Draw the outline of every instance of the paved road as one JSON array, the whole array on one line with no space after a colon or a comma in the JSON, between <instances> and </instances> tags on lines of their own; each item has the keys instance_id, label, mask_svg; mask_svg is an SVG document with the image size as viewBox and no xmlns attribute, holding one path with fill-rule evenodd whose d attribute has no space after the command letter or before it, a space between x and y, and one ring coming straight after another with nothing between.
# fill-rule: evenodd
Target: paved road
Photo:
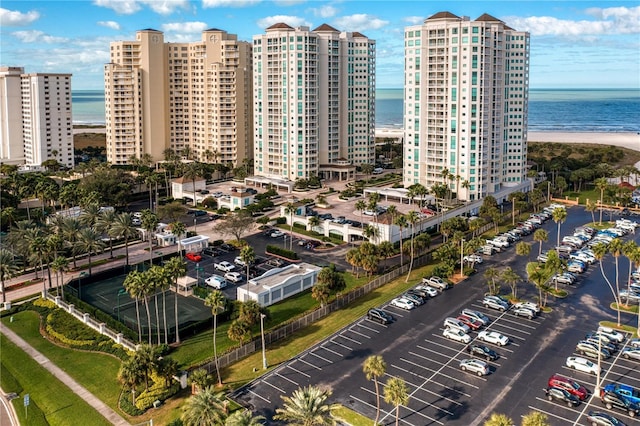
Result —
<instances>
[{"instance_id":1,"label":"paved road","mask_svg":"<svg viewBox=\"0 0 640 426\"><path fill-rule=\"evenodd\" d=\"M18 421L17 416L10 401L9 401L5 392L0 389L0 425L12 426L16 426L19 424Z\"/></svg>"}]
</instances>

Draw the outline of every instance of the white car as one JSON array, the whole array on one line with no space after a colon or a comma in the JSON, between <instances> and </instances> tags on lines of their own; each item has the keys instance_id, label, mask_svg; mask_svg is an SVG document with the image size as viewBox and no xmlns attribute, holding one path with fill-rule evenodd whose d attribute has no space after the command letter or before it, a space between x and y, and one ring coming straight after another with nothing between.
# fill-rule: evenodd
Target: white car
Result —
<instances>
[{"instance_id":1,"label":"white car","mask_svg":"<svg viewBox=\"0 0 640 426\"><path fill-rule=\"evenodd\" d=\"M522 301L524 302L519 302L514 305L515 308L518 308L523 307L528 309L531 310L536 313L540 313L540 309L539 305L532 302L526 301Z\"/></svg>"},{"instance_id":2,"label":"white car","mask_svg":"<svg viewBox=\"0 0 640 426\"><path fill-rule=\"evenodd\" d=\"M600 326L597 331L600 334L604 335L610 339L618 343L622 343L625 339L625 336L621 333L609 327L601 326Z\"/></svg>"},{"instance_id":3,"label":"white car","mask_svg":"<svg viewBox=\"0 0 640 426\"><path fill-rule=\"evenodd\" d=\"M472 255L468 255L463 258L464 261L470 263L481 264L483 263L483 259L481 256L474 254L470 254Z\"/></svg>"},{"instance_id":4,"label":"white car","mask_svg":"<svg viewBox=\"0 0 640 426\"><path fill-rule=\"evenodd\" d=\"M490 343L495 344L499 346L506 346L509 342L509 338L497 332L493 331L483 330L478 335L478 339Z\"/></svg>"},{"instance_id":5,"label":"white car","mask_svg":"<svg viewBox=\"0 0 640 426\"><path fill-rule=\"evenodd\" d=\"M435 297L440 293L436 289L428 285L417 285L419 286L415 286L416 290L420 290L426 292L431 298Z\"/></svg>"},{"instance_id":6,"label":"white car","mask_svg":"<svg viewBox=\"0 0 640 426\"><path fill-rule=\"evenodd\" d=\"M278 238L284 236L284 233L282 231L276 230L270 234L271 239L272 238Z\"/></svg>"},{"instance_id":7,"label":"white car","mask_svg":"<svg viewBox=\"0 0 640 426\"><path fill-rule=\"evenodd\" d=\"M237 256L236 258L235 256L234 262L235 264L240 266L245 267L247 266L243 259L239 256Z\"/></svg>"},{"instance_id":8,"label":"white car","mask_svg":"<svg viewBox=\"0 0 640 426\"><path fill-rule=\"evenodd\" d=\"M408 299L400 297L393 299L390 303L391 305L399 308L407 310L411 310L415 308L416 307L414 303Z\"/></svg>"},{"instance_id":9,"label":"white car","mask_svg":"<svg viewBox=\"0 0 640 426\"><path fill-rule=\"evenodd\" d=\"M598 372L598 365L589 360L585 358L581 357L572 357L574 356L566 358L566 366L575 370L580 371L584 373L596 375Z\"/></svg>"},{"instance_id":10,"label":"white car","mask_svg":"<svg viewBox=\"0 0 640 426\"><path fill-rule=\"evenodd\" d=\"M238 272L229 272L224 275L224 277L225 279L234 283L238 283L242 281L243 279L243 275Z\"/></svg>"},{"instance_id":11,"label":"white car","mask_svg":"<svg viewBox=\"0 0 640 426\"><path fill-rule=\"evenodd\" d=\"M471 337L467 334L462 331L463 330L448 328L443 329L443 336L451 340L454 340L462 343L467 344L471 342Z\"/></svg>"},{"instance_id":12,"label":"white car","mask_svg":"<svg viewBox=\"0 0 640 426\"><path fill-rule=\"evenodd\" d=\"M490 371L488 364L484 361L476 359L465 359L460 362L460 368L464 371L468 371L476 374L479 376L489 375Z\"/></svg>"},{"instance_id":13,"label":"white car","mask_svg":"<svg viewBox=\"0 0 640 426\"><path fill-rule=\"evenodd\" d=\"M221 261L223 262L215 263L213 267L217 270L226 272L230 272L236 270L236 266L226 261Z\"/></svg>"},{"instance_id":14,"label":"white car","mask_svg":"<svg viewBox=\"0 0 640 426\"><path fill-rule=\"evenodd\" d=\"M205 281L206 284L214 288L215 289L222 289L226 287L227 283L224 277L217 275L213 275L208 278Z\"/></svg>"}]
</instances>

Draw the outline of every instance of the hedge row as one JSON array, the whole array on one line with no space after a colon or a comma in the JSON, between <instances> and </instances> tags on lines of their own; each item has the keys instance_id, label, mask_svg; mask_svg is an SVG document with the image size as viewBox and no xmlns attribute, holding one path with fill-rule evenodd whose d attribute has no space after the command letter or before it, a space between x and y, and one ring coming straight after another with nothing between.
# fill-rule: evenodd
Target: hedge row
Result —
<instances>
[{"instance_id":1,"label":"hedge row","mask_svg":"<svg viewBox=\"0 0 640 426\"><path fill-rule=\"evenodd\" d=\"M270 254L272 254L286 258L292 260L299 260L299 256L296 252L273 245L267 245L266 248L266 252Z\"/></svg>"}]
</instances>

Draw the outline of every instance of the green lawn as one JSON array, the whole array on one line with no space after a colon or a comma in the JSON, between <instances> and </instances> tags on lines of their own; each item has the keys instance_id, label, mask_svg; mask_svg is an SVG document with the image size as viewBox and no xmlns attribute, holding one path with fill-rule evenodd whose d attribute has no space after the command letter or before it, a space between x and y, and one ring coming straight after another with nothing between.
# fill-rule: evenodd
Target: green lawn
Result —
<instances>
[{"instance_id":1,"label":"green lawn","mask_svg":"<svg viewBox=\"0 0 640 426\"><path fill-rule=\"evenodd\" d=\"M596 189L583 190L579 192L571 191L565 191L562 196L568 196L570 200L574 200L578 197L580 205L586 205L586 200L588 199L593 202L597 202L600 198L600 190Z\"/></svg>"},{"instance_id":2,"label":"green lawn","mask_svg":"<svg viewBox=\"0 0 640 426\"><path fill-rule=\"evenodd\" d=\"M97 397L113 409L119 412L117 407L118 399L121 388L116 378L120 365L120 360L113 356L100 353L73 350L55 345L42 337L39 332L39 318L37 313L33 311L23 311L13 315L14 321L10 322L8 317L3 318L4 325L13 330L37 350L42 353Z\"/></svg>"},{"instance_id":3,"label":"green lawn","mask_svg":"<svg viewBox=\"0 0 640 426\"><path fill-rule=\"evenodd\" d=\"M2 363L20 384L23 389L20 400L14 403L21 425L42 424L41 419L37 419L36 412L26 420L22 400L23 395L29 393L31 401L37 405L44 415L48 424L53 426L60 425L111 425L108 421L93 408L29 356L7 339L4 335L0 335L0 344L2 348Z\"/></svg>"}]
</instances>

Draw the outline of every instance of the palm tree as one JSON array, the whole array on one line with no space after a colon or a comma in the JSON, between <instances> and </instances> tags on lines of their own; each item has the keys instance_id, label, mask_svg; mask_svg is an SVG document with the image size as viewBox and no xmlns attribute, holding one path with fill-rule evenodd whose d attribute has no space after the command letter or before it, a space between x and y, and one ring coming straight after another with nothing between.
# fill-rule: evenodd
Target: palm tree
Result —
<instances>
[{"instance_id":1,"label":"palm tree","mask_svg":"<svg viewBox=\"0 0 640 426\"><path fill-rule=\"evenodd\" d=\"M3 248L0 248L0 279L2 295L2 300L4 304L6 301L5 284L4 286L5 280L9 279L15 276L18 271L13 254L9 251Z\"/></svg>"},{"instance_id":2,"label":"palm tree","mask_svg":"<svg viewBox=\"0 0 640 426\"><path fill-rule=\"evenodd\" d=\"M255 416L248 410L237 410L228 417L225 422L225 426L258 426L263 425L266 420L264 416Z\"/></svg>"},{"instance_id":3,"label":"palm tree","mask_svg":"<svg viewBox=\"0 0 640 426\"><path fill-rule=\"evenodd\" d=\"M522 417L521 426L552 426L547 415L541 412L536 411L532 411Z\"/></svg>"},{"instance_id":4,"label":"palm tree","mask_svg":"<svg viewBox=\"0 0 640 426\"><path fill-rule=\"evenodd\" d=\"M168 333L166 313L166 291L170 286L173 280L173 276L170 274L169 270L159 266L154 266L146 272L152 276L154 287L156 318L157 329L159 330L158 322L158 289L162 294L162 306L164 330L164 341L165 345L168 345ZM160 333L158 330L158 344L160 344Z\"/></svg>"},{"instance_id":5,"label":"palm tree","mask_svg":"<svg viewBox=\"0 0 640 426\"><path fill-rule=\"evenodd\" d=\"M591 213L592 219L592 223L596 224L595 223L595 218L594 213L598 208L597 204L593 201L589 200L587 200L585 208L586 211Z\"/></svg>"},{"instance_id":6,"label":"palm tree","mask_svg":"<svg viewBox=\"0 0 640 426\"><path fill-rule=\"evenodd\" d=\"M138 236L138 232L133 225L131 215L128 213L121 213L117 215L113 224L109 231L109 236L113 238L124 238L125 242L125 249L126 265L127 271L129 266L129 255L128 246L130 239L134 238Z\"/></svg>"},{"instance_id":7,"label":"palm tree","mask_svg":"<svg viewBox=\"0 0 640 426\"><path fill-rule=\"evenodd\" d=\"M366 202L365 201L361 199L362 200L358 200L355 204L355 208L360 212L361 220L361 227L365 226L364 225L363 212L366 210L367 206Z\"/></svg>"},{"instance_id":8,"label":"palm tree","mask_svg":"<svg viewBox=\"0 0 640 426\"><path fill-rule=\"evenodd\" d=\"M531 245L528 243L524 241L520 241L520 242L516 244L516 254L519 256L529 256L531 251Z\"/></svg>"},{"instance_id":9,"label":"palm tree","mask_svg":"<svg viewBox=\"0 0 640 426\"><path fill-rule=\"evenodd\" d=\"M320 225L320 219L316 216L310 216L307 222L309 227L310 232L315 230L313 229Z\"/></svg>"},{"instance_id":10,"label":"palm tree","mask_svg":"<svg viewBox=\"0 0 640 426\"><path fill-rule=\"evenodd\" d=\"M548 233L545 229L539 228L534 232L533 237L534 241L540 242L539 243L539 255L541 254L542 248L542 243L548 241Z\"/></svg>"},{"instance_id":11,"label":"palm tree","mask_svg":"<svg viewBox=\"0 0 640 426\"><path fill-rule=\"evenodd\" d=\"M214 359L218 381L218 385L222 387L222 382L220 373L218 360L217 353L216 338L217 328L217 318L218 314L224 312L226 304L226 299L223 293L219 290L214 290L206 297L205 302L205 306L211 307L213 318L214 325L213 328L213 341Z\"/></svg>"},{"instance_id":12,"label":"palm tree","mask_svg":"<svg viewBox=\"0 0 640 426\"><path fill-rule=\"evenodd\" d=\"M82 225L80 223L77 219L70 217L66 217L63 221L61 228L63 237L67 245L71 250L74 270L77 268L76 261L76 253L75 246L77 242L79 234L82 229Z\"/></svg>"},{"instance_id":13,"label":"palm tree","mask_svg":"<svg viewBox=\"0 0 640 426\"><path fill-rule=\"evenodd\" d=\"M157 216L150 210L144 209L142 213L141 221L142 227L146 232L149 245L150 267L152 266L153 262L153 247L154 237L153 233L156 231L158 224L158 220Z\"/></svg>"},{"instance_id":14,"label":"palm tree","mask_svg":"<svg viewBox=\"0 0 640 426\"><path fill-rule=\"evenodd\" d=\"M176 221L176 222L171 223L171 230L174 235L175 235L178 249L177 253L179 254L181 251L181 237L186 234L186 225L180 221Z\"/></svg>"},{"instance_id":15,"label":"palm tree","mask_svg":"<svg viewBox=\"0 0 640 426\"><path fill-rule=\"evenodd\" d=\"M175 287L174 304L175 326L176 339L176 343L180 344L179 329L178 302L178 278L186 276L187 272L187 266L185 261L180 257L173 257L166 262L164 266L165 269L173 280Z\"/></svg>"},{"instance_id":16,"label":"palm tree","mask_svg":"<svg viewBox=\"0 0 640 426\"><path fill-rule=\"evenodd\" d=\"M95 223L95 230L103 234L110 236L111 227L112 228L115 222L117 217L117 213L113 210L109 209L104 209L99 215ZM110 258L113 258L113 238L109 237L109 242Z\"/></svg>"},{"instance_id":17,"label":"palm tree","mask_svg":"<svg viewBox=\"0 0 640 426\"><path fill-rule=\"evenodd\" d=\"M396 414L396 426L398 426L399 422L399 411L400 405L407 405L409 401L409 397L406 384L404 380L397 377L393 377L388 380L386 385L384 389L384 396L386 402L395 406Z\"/></svg>"},{"instance_id":18,"label":"palm tree","mask_svg":"<svg viewBox=\"0 0 640 426\"><path fill-rule=\"evenodd\" d=\"M408 282L410 275L412 271L414 260L414 245L415 229L415 225L419 220L418 213L414 211L410 211L406 216L407 223L411 226L411 243L410 241L411 249L411 257L410 264L407 276L405 282Z\"/></svg>"},{"instance_id":19,"label":"palm tree","mask_svg":"<svg viewBox=\"0 0 640 426\"><path fill-rule=\"evenodd\" d=\"M380 409L380 394L379 389L378 378L384 376L386 369L386 363L381 355L372 355L365 360L363 364L363 371L366 376L367 380L373 380L374 382L376 393L376 417L374 422L377 426L378 422Z\"/></svg>"},{"instance_id":20,"label":"palm tree","mask_svg":"<svg viewBox=\"0 0 640 426\"><path fill-rule=\"evenodd\" d=\"M141 342L142 335L139 308L139 302L143 295L144 282L144 278L140 272L134 270L129 272L125 279L123 283L124 288L135 301L137 322L138 328L138 342Z\"/></svg>"},{"instance_id":21,"label":"palm tree","mask_svg":"<svg viewBox=\"0 0 640 426\"><path fill-rule=\"evenodd\" d=\"M283 408L277 408L274 419L283 421L290 426L313 426L336 425L335 421L331 416L331 411L336 406L325 403L332 394L331 390L324 390L314 386L308 386L294 391L291 397L281 396L283 400Z\"/></svg>"},{"instance_id":22,"label":"palm tree","mask_svg":"<svg viewBox=\"0 0 640 426\"><path fill-rule=\"evenodd\" d=\"M125 388L130 390L132 395L132 403L135 407L136 391L136 387L141 384L144 378L143 372L136 358L132 357L122 363L118 372L118 380L122 383Z\"/></svg>"},{"instance_id":23,"label":"palm tree","mask_svg":"<svg viewBox=\"0 0 640 426\"><path fill-rule=\"evenodd\" d=\"M599 202L600 206L599 219L599 224L602 225L602 214L603 210L602 206L604 202L604 191L609 185L608 181L606 178L602 177L597 179L594 182L595 186L600 190L600 197Z\"/></svg>"},{"instance_id":24,"label":"palm tree","mask_svg":"<svg viewBox=\"0 0 640 426\"><path fill-rule=\"evenodd\" d=\"M634 263L635 263L637 267L640 263L640 248L635 241L631 240L625 243L623 247L623 254L628 258L629 262L629 272L627 282L627 289L630 290L631 280L632 271Z\"/></svg>"},{"instance_id":25,"label":"palm tree","mask_svg":"<svg viewBox=\"0 0 640 426\"><path fill-rule=\"evenodd\" d=\"M612 254L615 260L615 273L616 293L619 294L619 258L622 253L623 248L624 244L620 238L615 238L609 243L608 248L609 253Z\"/></svg>"},{"instance_id":26,"label":"palm tree","mask_svg":"<svg viewBox=\"0 0 640 426\"><path fill-rule=\"evenodd\" d=\"M68 270L68 265L69 263L67 258L62 256L56 256L52 262L51 261L50 268L56 273L56 278L57 288L62 289L61 296L64 301L64 278L63 276L64 272Z\"/></svg>"},{"instance_id":27,"label":"palm tree","mask_svg":"<svg viewBox=\"0 0 640 426\"><path fill-rule=\"evenodd\" d=\"M209 384L211 377L204 368L199 368L192 371L189 375L188 380L192 387L192 394L198 393L206 388Z\"/></svg>"},{"instance_id":28,"label":"palm tree","mask_svg":"<svg viewBox=\"0 0 640 426\"><path fill-rule=\"evenodd\" d=\"M492 266L487 269L483 275L486 280L489 288L489 293L492 295L498 294L498 287L495 281L501 276L497 268Z\"/></svg>"},{"instance_id":29,"label":"palm tree","mask_svg":"<svg viewBox=\"0 0 640 426\"><path fill-rule=\"evenodd\" d=\"M353 248L346 252L345 258L347 262L351 265L356 275L356 278L359 278L359 268L362 262L362 254L359 249Z\"/></svg>"},{"instance_id":30,"label":"palm tree","mask_svg":"<svg viewBox=\"0 0 640 426\"><path fill-rule=\"evenodd\" d=\"M408 225L405 215L400 215L395 219L394 224L400 228L400 266L403 266L403 233L404 229L406 229Z\"/></svg>"},{"instance_id":31,"label":"palm tree","mask_svg":"<svg viewBox=\"0 0 640 426\"><path fill-rule=\"evenodd\" d=\"M483 426L512 426L515 424L513 420L504 414L496 413L492 413L488 420L484 422Z\"/></svg>"},{"instance_id":32,"label":"palm tree","mask_svg":"<svg viewBox=\"0 0 640 426\"><path fill-rule=\"evenodd\" d=\"M592 248L595 257L599 262L601 273L603 277L608 285L614 297L614 300L618 306L620 305L618 295L614 290L611 283L608 278L605 274L603 268L602 261L603 259L609 251L608 245L604 243L596 243ZM616 309L617 313L617 325L620 326L621 320L621 313L620 309Z\"/></svg>"},{"instance_id":33,"label":"palm tree","mask_svg":"<svg viewBox=\"0 0 640 426\"><path fill-rule=\"evenodd\" d=\"M378 228L373 225L369 224L363 229L362 233L364 237L370 239L368 240L372 242L374 241L378 238L380 233Z\"/></svg>"},{"instance_id":34,"label":"palm tree","mask_svg":"<svg viewBox=\"0 0 640 426\"><path fill-rule=\"evenodd\" d=\"M560 234L561 236L560 230L561 224L566 220L567 216L567 214L566 209L562 208L555 208L552 213L552 217L554 221L557 225L557 246L561 245L560 244Z\"/></svg>"},{"instance_id":35,"label":"palm tree","mask_svg":"<svg viewBox=\"0 0 640 426\"><path fill-rule=\"evenodd\" d=\"M97 252L103 248L103 243L100 238L100 235L92 228L83 228L78 235L78 240L76 244L77 250L79 252L86 253L88 256L88 270L90 276L92 273L92 254Z\"/></svg>"},{"instance_id":36,"label":"palm tree","mask_svg":"<svg viewBox=\"0 0 640 426\"><path fill-rule=\"evenodd\" d=\"M517 285L522 279L511 267L507 267L501 272L500 277L501 280L511 287L513 299L517 299Z\"/></svg>"},{"instance_id":37,"label":"palm tree","mask_svg":"<svg viewBox=\"0 0 640 426\"><path fill-rule=\"evenodd\" d=\"M214 388L210 386L188 398L185 404L181 418L184 426L221 425L223 425L228 415L227 411L228 409L223 392L216 393Z\"/></svg>"},{"instance_id":38,"label":"palm tree","mask_svg":"<svg viewBox=\"0 0 640 426\"><path fill-rule=\"evenodd\" d=\"M285 205L284 213L288 215L289 215L290 235L290 250L292 250L293 232L293 214L296 213L297 208L296 207L293 203L289 202Z\"/></svg>"},{"instance_id":39,"label":"palm tree","mask_svg":"<svg viewBox=\"0 0 640 426\"><path fill-rule=\"evenodd\" d=\"M528 275L528 280L534 283L534 285L538 288L539 292L539 301L542 306L543 304L543 291L545 286L546 280L546 275L542 269L536 267Z\"/></svg>"},{"instance_id":40,"label":"palm tree","mask_svg":"<svg viewBox=\"0 0 640 426\"><path fill-rule=\"evenodd\" d=\"M163 176L155 172L151 172L145 177L144 181L148 188L149 192L149 210L153 211L154 213L157 212L157 196L156 197L156 201L155 206L152 200L152 191L155 188L156 195L157 194L158 184L163 181Z\"/></svg>"},{"instance_id":41,"label":"palm tree","mask_svg":"<svg viewBox=\"0 0 640 426\"><path fill-rule=\"evenodd\" d=\"M46 291L46 287L44 277L44 261L45 253L47 249L46 244L46 240L41 228L29 228L25 235L25 242L27 246L29 255L29 263L39 268L42 275L43 283L43 290ZM37 277L37 268L36 270L36 279Z\"/></svg>"},{"instance_id":42,"label":"palm tree","mask_svg":"<svg viewBox=\"0 0 640 426\"><path fill-rule=\"evenodd\" d=\"M193 206L195 207L197 206L196 197L196 191L195 182L197 178L201 176L201 168L199 164L195 162L188 164L185 170L183 177L192 181L193 197Z\"/></svg>"},{"instance_id":43,"label":"palm tree","mask_svg":"<svg viewBox=\"0 0 640 426\"><path fill-rule=\"evenodd\" d=\"M248 282L250 275L250 269L251 265L255 260L256 256L253 247L247 245L242 248L240 252L239 256L246 266L246 278Z\"/></svg>"}]
</instances>

